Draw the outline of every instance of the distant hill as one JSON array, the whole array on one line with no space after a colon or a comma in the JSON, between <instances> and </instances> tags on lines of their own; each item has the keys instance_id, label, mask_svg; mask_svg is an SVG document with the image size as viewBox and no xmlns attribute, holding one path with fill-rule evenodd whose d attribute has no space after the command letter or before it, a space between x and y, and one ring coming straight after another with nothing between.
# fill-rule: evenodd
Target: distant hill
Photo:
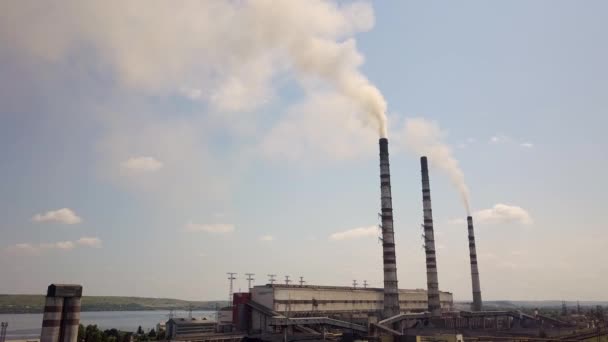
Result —
<instances>
[{"instance_id":1,"label":"distant hill","mask_svg":"<svg viewBox=\"0 0 608 342\"><path fill-rule=\"evenodd\" d=\"M213 310L217 307L221 308L230 304L226 301L189 301L173 299L161 298L124 297L114 296L84 296L82 299L82 311L133 311L156 310L187 310L190 308L193 310ZM0 313L42 313L44 306L44 295L4 295L0 294Z\"/></svg>"},{"instance_id":2,"label":"distant hill","mask_svg":"<svg viewBox=\"0 0 608 342\"><path fill-rule=\"evenodd\" d=\"M543 308L562 308L562 301L558 300L547 300L529 301L507 300L501 300L499 301L484 301L483 304L485 310L515 310L520 309ZM581 307L588 307L600 305L603 306L608 306L608 301L580 301ZM470 310L470 302L460 301L455 301L455 308L461 310ZM572 308L576 307L578 302L576 301L566 301L566 306Z\"/></svg>"}]
</instances>

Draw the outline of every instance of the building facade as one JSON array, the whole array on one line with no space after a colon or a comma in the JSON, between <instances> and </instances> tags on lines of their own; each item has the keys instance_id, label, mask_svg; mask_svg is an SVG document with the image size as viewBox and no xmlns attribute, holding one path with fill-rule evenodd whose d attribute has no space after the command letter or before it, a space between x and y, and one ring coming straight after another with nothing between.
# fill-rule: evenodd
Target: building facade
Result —
<instances>
[{"instance_id":1,"label":"building facade","mask_svg":"<svg viewBox=\"0 0 608 342\"><path fill-rule=\"evenodd\" d=\"M375 313L383 310L383 288L360 288L329 286L313 286L279 285L273 285L255 286L251 291L251 300L281 314L291 317L343 313ZM427 291L423 289L399 289L399 304L401 312L423 312L428 310L427 297ZM453 307L453 295L449 292L440 291L440 301L442 311L450 311Z\"/></svg>"},{"instance_id":2,"label":"building facade","mask_svg":"<svg viewBox=\"0 0 608 342\"><path fill-rule=\"evenodd\" d=\"M185 336L188 336L204 334L216 334L217 322L203 318L172 318L166 322L166 337L168 340L179 339Z\"/></svg>"}]
</instances>

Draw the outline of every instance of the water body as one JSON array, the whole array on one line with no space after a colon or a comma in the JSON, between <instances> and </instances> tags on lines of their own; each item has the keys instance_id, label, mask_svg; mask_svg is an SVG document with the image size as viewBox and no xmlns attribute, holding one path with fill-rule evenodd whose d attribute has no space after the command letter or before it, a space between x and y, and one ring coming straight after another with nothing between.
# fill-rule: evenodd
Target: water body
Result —
<instances>
[{"instance_id":1,"label":"water body","mask_svg":"<svg viewBox=\"0 0 608 342\"><path fill-rule=\"evenodd\" d=\"M156 327L157 323L168 320L170 311L158 310L160 311L123 311L81 312L81 324L85 325L95 324L102 330L114 328L123 331L130 331L135 332L140 325L146 331ZM7 340L35 338L39 339L42 321L42 314L0 314L0 322L8 322L7 336ZM215 319L215 311L192 311L192 317L205 317L209 319ZM189 313L185 311L173 311L174 317L188 317Z\"/></svg>"}]
</instances>

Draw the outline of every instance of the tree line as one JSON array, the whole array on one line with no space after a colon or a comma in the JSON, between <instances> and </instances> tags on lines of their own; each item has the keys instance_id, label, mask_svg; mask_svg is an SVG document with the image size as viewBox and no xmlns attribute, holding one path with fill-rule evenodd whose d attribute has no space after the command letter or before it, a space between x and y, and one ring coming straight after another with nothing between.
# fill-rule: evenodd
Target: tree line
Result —
<instances>
[{"instance_id":1,"label":"tree line","mask_svg":"<svg viewBox=\"0 0 608 342\"><path fill-rule=\"evenodd\" d=\"M115 329L110 329L102 330L97 327L97 325L89 325L85 326L80 323L78 333L78 342L136 342L151 341L164 340L166 332L162 331L158 334L153 327L146 333L140 325L136 332L126 332Z\"/></svg>"}]
</instances>

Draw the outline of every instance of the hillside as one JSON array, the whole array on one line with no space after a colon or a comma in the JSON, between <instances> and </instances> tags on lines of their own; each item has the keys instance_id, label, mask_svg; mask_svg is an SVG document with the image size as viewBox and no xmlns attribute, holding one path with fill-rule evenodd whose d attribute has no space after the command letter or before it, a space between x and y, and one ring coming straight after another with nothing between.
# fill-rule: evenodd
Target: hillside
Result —
<instances>
[{"instance_id":1,"label":"hillside","mask_svg":"<svg viewBox=\"0 0 608 342\"><path fill-rule=\"evenodd\" d=\"M155 310L186 310L190 308L193 310L213 310L217 307L222 307L228 305L228 301L189 301L173 299L161 298L124 297L108 296L84 296L82 299L82 311L132 311ZM39 313L43 312L44 304L44 295L0 295L0 313Z\"/></svg>"}]
</instances>

